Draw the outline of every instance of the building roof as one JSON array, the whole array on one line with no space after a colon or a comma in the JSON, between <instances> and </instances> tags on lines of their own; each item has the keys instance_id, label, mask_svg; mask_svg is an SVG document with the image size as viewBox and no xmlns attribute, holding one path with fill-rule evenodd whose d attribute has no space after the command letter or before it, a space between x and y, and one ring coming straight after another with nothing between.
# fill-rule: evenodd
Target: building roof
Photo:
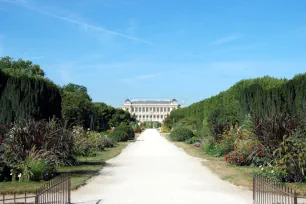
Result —
<instances>
[{"instance_id":1,"label":"building roof","mask_svg":"<svg viewBox=\"0 0 306 204\"><path fill-rule=\"evenodd\" d=\"M176 99L170 100L130 100L128 99L124 102L129 102L133 104L158 104L163 105L170 104L174 102L175 103L177 103L177 100Z\"/></svg>"},{"instance_id":2,"label":"building roof","mask_svg":"<svg viewBox=\"0 0 306 204\"><path fill-rule=\"evenodd\" d=\"M136 100L131 102L134 104L170 104L171 102L170 100L166 101L165 99L165 101L155 100Z\"/></svg>"}]
</instances>

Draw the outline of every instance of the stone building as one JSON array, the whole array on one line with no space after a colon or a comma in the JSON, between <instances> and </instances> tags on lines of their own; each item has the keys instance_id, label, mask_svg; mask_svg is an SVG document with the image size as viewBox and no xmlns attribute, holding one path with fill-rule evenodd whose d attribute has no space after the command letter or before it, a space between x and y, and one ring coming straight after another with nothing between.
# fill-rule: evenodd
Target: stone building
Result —
<instances>
[{"instance_id":1,"label":"stone building","mask_svg":"<svg viewBox=\"0 0 306 204\"><path fill-rule=\"evenodd\" d=\"M141 122L150 121L156 121L161 122L169 115L171 111L176 109L180 106L179 105L176 99L170 100L132 100L126 99L128 100L125 100L123 108L131 113L131 115L134 115L137 120Z\"/></svg>"}]
</instances>

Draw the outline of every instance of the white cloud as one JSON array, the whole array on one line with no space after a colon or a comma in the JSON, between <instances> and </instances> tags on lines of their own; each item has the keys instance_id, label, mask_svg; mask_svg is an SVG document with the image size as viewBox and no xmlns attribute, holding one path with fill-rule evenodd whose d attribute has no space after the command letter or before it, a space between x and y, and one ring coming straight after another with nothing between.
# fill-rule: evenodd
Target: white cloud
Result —
<instances>
[{"instance_id":1,"label":"white cloud","mask_svg":"<svg viewBox=\"0 0 306 204\"><path fill-rule=\"evenodd\" d=\"M214 45L220 45L231 42L238 39L242 37L241 35L232 35L228 36L218 39L217 40L212 42L211 44Z\"/></svg>"},{"instance_id":2,"label":"white cloud","mask_svg":"<svg viewBox=\"0 0 306 204\"><path fill-rule=\"evenodd\" d=\"M29 2L31 1L25 0L2 0L2 1L10 3L21 6L30 10L49 16L66 22L80 26L84 29L89 30L101 32L109 34L116 36L122 37L127 39L144 43L153 45L154 43L132 36L121 33L99 26L94 25L87 22L78 20L71 17L63 16L56 14L53 12L48 11L41 8L36 7Z\"/></svg>"}]
</instances>

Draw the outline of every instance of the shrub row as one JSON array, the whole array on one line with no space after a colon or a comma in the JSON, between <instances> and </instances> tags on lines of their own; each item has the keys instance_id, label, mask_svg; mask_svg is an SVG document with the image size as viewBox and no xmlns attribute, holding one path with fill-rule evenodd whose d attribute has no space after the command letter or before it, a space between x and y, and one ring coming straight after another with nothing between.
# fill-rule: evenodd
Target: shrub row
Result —
<instances>
[{"instance_id":1,"label":"shrub row","mask_svg":"<svg viewBox=\"0 0 306 204\"><path fill-rule=\"evenodd\" d=\"M113 141L118 142L124 142L130 140L134 140L135 138L135 133L133 129L129 126L125 124L121 124L113 130L113 131L109 136Z\"/></svg>"},{"instance_id":2,"label":"shrub row","mask_svg":"<svg viewBox=\"0 0 306 204\"><path fill-rule=\"evenodd\" d=\"M192 138L194 134L193 133L190 129L182 127L183 128L178 128L174 130L170 133L170 136L171 140L176 141L184 141L188 140Z\"/></svg>"},{"instance_id":3,"label":"shrub row","mask_svg":"<svg viewBox=\"0 0 306 204\"><path fill-rule=\"evenodd\" d=\"M23 120L12 124L11 126L0 126L0 181L21 180L29 180L33 181L48 180L57 175L56 170L56 166L69 165L75 165L77 162L76 156L95 156L97 151L102 151L106 148L113 147L116 142L125 141L135 138L135 133L131 127L123 124L119 126L108 136L102 133L86 130L81 127L76 126L71 130L67 129L59 122L53 120L49 122L45 121Z\"/></svg>"}]
</instances>

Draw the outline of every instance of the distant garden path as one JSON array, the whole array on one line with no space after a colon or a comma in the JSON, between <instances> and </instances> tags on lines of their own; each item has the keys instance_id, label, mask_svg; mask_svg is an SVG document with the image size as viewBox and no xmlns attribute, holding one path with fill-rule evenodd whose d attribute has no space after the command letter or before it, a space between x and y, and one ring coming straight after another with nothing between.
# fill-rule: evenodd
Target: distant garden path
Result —
<instances>
[{"instance_id":1,"label":"distant garden path","mask_svg":"<svg viewBox=\"0 0 306 204\"><path fill-rule=\"evenodd\" d=\"M100 204L198 204L202 203L227 204L245 204L252 203L252 195L250 191L242 189L226 182L217 177L201 164L201 160L190 156L164 138L155 130L149 130L145 131L136 142L131 144L117 157L108 161L106 166L100 173L100 175L89 181L89 184L72 193L72 201L76 202L101 200Z\"/></svg>"}]
</instances>

